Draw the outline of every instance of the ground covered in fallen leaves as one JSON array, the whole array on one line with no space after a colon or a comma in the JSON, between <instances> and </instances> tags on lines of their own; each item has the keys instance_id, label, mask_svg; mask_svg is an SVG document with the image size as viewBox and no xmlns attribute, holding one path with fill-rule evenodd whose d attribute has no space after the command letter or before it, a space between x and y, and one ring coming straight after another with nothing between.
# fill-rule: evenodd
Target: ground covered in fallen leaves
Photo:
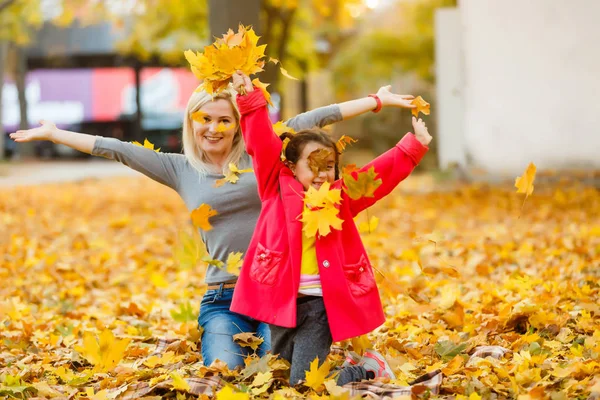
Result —
<instances>
[{"instance_id":1,"label":"ground covered in fallen leaves","mask_svg":"<svg viewBox=\"0 0 600 400\"><path fill-rule=\"evenodd\" d=\"M408 183L359 218L389 319L384 326L367 337L354 342L355 347L374 346L388 358L398 377L394 384L403 385L422 374L440 368L445 372L440 398L588 399L600 396L600 192L574 183L549 186L539 183L522 208L523 198L513 188L478 185L438 188L411 177ZM132 385L143 382L156 387L146 398L191 398L186 377L209 377L217 372L253 397L329 396L331 386L313 382L314 389L298 388L299 392L286 388L280 376L286 365L271 360L250 360L245 371L229 373L222 366L202 367L195 319L203 291L203 265L191 266L199 251L188 241L192 232L189 214L176 193L148 179L124 179L3 189L0 201L0 397L76 398L105 399L119 398ZM513 351L500 359L486 358L467 363L469 353L478 345L499 345ZM217 398L248 398L229 389ZM168 347L156 351L158 339L167 339ZM343 348L353 346L351 342L336 344ZM332 399L345 397L333 390Z\"/></svg>"}]
</instances>

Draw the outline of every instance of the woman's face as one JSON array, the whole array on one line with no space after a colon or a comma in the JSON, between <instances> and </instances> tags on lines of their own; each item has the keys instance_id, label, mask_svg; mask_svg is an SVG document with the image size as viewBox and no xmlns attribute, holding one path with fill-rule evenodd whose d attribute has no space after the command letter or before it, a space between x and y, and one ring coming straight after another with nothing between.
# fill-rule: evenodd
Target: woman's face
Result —
<instances>
[{"instance_id":1,"label":"woman's face","mask_svg":"<svg viewBox=\"0 0 600 400\"><path fill-rule=\"evenodd\" d=\"M219 161L228 156L232 149L232 145L237 127L233 109L231 104L228 100L222 99L217 99L206 104L197 112L193 114L193 124L194 136L197 144L206 154L210 160Z\"/></svg>"}]
</instances>

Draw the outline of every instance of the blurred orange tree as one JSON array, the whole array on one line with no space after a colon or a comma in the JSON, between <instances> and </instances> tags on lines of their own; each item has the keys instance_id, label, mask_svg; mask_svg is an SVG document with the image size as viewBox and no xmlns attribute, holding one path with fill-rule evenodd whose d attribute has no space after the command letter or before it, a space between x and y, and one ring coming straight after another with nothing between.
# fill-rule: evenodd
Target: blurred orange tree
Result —
<instances>
[{"instance_id":1,"label":"blurred orange tree","mask_svg":"<svg viewBox=\"0 0 600 400\"><path fill-rule=\"evenodd\" d=\"M255 30L262 36L259 44L268 44L267 55L280 61L295 76L302 76L305 71L328 62L328 54L333 54L346 37L351 34L356 18L366 7L362 0L261 0L260 28ZM190 49L197 50L211 42L208 24L209 12L207 0L190 2L182 0L139 0L129 14L113 15L117 25L127 31L126 38L119 45L119 50L126 54L131 54L146 60L155 56L168 63L175 64L184 62L183 50ZM273 87L277 86L280 75L272 73L267 80Z\"/></svg>"}]
</instances>

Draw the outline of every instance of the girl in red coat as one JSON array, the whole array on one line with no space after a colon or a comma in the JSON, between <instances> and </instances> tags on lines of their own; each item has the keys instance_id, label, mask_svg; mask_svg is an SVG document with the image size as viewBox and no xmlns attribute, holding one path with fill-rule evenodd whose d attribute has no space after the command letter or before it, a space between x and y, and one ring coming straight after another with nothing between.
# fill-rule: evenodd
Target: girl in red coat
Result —
<instances>
[{"instance_id":1,"label":"girl in red coat","mask_svg":"<svg viewBox=\"0 0 600 400\"><path fill-rule=\"evenodd\" d=\"M261 90L254 90L248 76L237 74L233 77L233 86L244 95L238 95L237 101L241 115L241 125L248 154L252 156L262 208L233 296L231 310L270 324L272 352L291 362L290 383L295 384L303 379L311 361L318 357L322 363L328 354L332 343L368 333L384 323L384 315L372 268L353 219L357 214L388 194L409 175L427 151L431 138L424 123L413 118L414 134L408 133L394 147L365 166L358 172L374 170L381 183L370 197L351 198L343 187L338 168L338 152L335 144L327 134L317 129L302 131L289 137L284 154L286 161L281 160L283 142L274 132L268 114L265 98ZM343 369L337 384L379 376L394 376L382 356L370 351L357 367ZM378 97L374 95L373 106L377 112L382 104ZM405 106L410 109L412 96L405 96ZM314 157L320 158L316 174Z\"/></svg>"}]
</instances>

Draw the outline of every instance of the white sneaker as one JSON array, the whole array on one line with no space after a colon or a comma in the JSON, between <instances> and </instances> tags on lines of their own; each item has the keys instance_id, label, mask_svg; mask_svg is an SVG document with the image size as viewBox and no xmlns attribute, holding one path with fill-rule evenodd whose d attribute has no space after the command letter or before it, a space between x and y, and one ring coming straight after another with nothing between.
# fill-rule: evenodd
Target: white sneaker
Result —
<instances>
[{"instance_id":1,"label":"white sneaker","mask_svg":"<svg viewBox=\"0 0 600 400\"><path fill-rule=\"evenodd\" d=\"M388 377L392 380L396 378L391 368L383 356L378 352L374 350L366 350L363 357L358 365L362 365L367 371L373 372L376 378L383 377Z\"/></svg>"},{"instance_id":2,"label":"white sneaker","mask_svg":"<svg viewBox=\"0 0 600 400\"><path fill-rule=\"evenodd\" d=\"M361 358L357 353L353 351L349 351L347 354L345 361L342 366L343 368L355 365L358 365L361 360Z\"/></svg>"}]
</instances>

